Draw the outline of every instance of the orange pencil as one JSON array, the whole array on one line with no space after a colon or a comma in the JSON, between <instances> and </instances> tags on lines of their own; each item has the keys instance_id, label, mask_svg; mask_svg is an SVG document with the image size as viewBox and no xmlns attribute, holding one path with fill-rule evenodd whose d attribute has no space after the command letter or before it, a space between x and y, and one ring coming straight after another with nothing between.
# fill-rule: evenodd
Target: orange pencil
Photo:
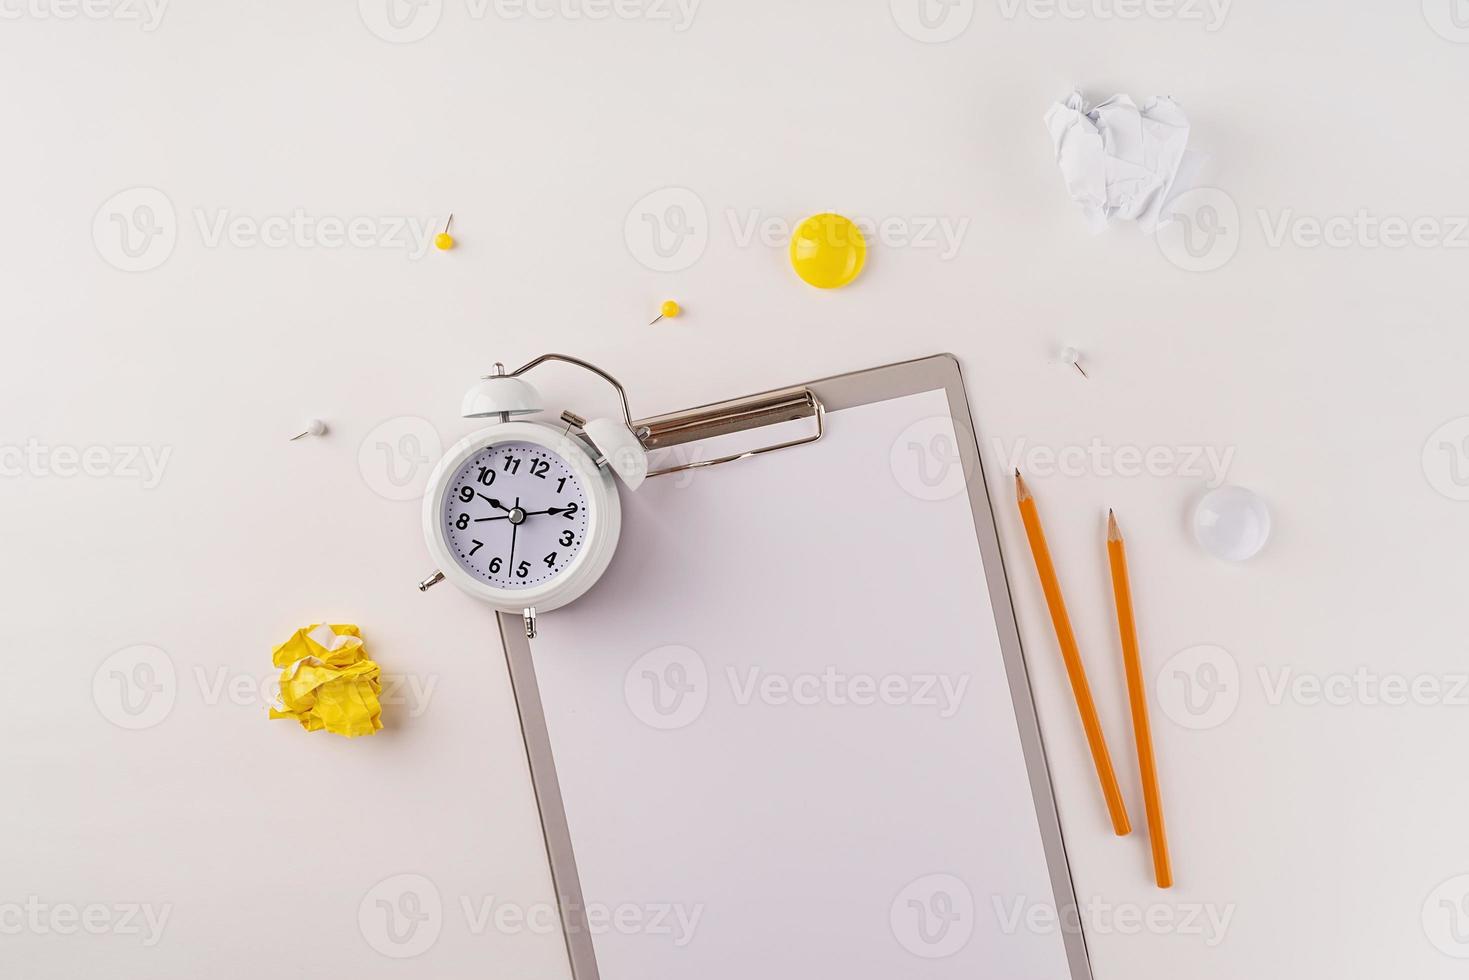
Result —
<instances>
[{"instance_id":1,"label":"orange pencil","mask_svg":"<svg viewBox=\"0 0 1469 980\"><path fill-rule=\"evenodd\" d=\"M1015 475L1018 504L1061 652L1116 836L1126 836L1132 830L1069 618L1034 500L1017 469Z\"/></svg>"},{"instance_id":2,"label":"orange pencil","mask_svg":"<svg viewBox=\"0 0 1469 980\"><path fill-rule=\"evenodd\" d=\"M1123 537L1114 515L1109 509L1107 543L1123 658L1127 682L1155 876L1158 887L1167 889L1172 883L1172 874L1149 721L1146 690L1141 665Z\"/></svg>"}]
</instances>

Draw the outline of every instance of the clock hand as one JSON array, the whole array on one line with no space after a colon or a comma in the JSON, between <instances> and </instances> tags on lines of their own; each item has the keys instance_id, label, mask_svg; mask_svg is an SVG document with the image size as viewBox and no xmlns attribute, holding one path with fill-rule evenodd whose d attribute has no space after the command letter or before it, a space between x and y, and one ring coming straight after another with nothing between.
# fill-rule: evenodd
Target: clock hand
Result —
<instances>
[{"instance_id":1,"label":"clock hand","mask_svg":"<svg viewBox=\"0 0 1469 980\"><path fill-rule=\"evenodd\" d=\"M510 579L513 574L514 564L513 560L515 551L516 542L516 538L518 531L519 522L512 521L512 540L509 559L507 563L506 578ZM515 507L519 508L519 500L517 496Z\"/></svg>"},{"instance_id":2,"label":"clock hand","mask_svg":"<svg viewBox=\"0 0 1469 980\"><path fill-rule=\"evenodd\" d=\"M539 511L527 511L525 516L543 515L554 515L562 513L570 509L565 507L554 507Z\"/></svg>"},{"instance_id":3,"label":"clock hand","mask_svg":"<svg viewBox=\"0 0 1469 980\"><path fill-rule=\"evenodd\" d=\"M512 508L506 507L498 500L487 496L476 491L476 495L481 497L491 504L492 507L509 512Z\"/></svg>"},{"instance_id":4,"label":"clock hand","mask_svg":"<svg viewBox=\"0 0 1469 980\"><path fill-rule=\"evenodd\" d=\"M479 522L503 520L508 519L509 514L475 519L473 519L473 522Z\"/></svg>"}]
</instances>

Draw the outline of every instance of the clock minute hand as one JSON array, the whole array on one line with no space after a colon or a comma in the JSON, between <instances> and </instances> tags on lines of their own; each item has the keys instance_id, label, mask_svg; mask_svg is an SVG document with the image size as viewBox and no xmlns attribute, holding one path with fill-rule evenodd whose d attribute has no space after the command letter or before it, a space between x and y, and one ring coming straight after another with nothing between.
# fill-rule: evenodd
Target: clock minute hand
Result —
<instances>
[{"instance_id":1,"label":"clock minute hand","mask_svg":"<svg viewBox=\"0 0 1469 980\"><path fill-rule=\"evenodd\" d=\"M512 539L510 553L506 569L506 576L509 580L513 574L514 568L514 557L519 521L511 521L512 529ZM517 496L516 501L516 507L518 510L519 505Z\"/></svg>"},{"instance_id":2,"label":"clock minute hand","mask_svg":"<svg viewBox=\"0 0 1469 980\"><path fill-rule=\"evenodd\" d=\"M565 507L554 507L539 511L527 511L525 516L544 515L554 515L562 513L570 509Z\"/></svg>"}]
</instances>

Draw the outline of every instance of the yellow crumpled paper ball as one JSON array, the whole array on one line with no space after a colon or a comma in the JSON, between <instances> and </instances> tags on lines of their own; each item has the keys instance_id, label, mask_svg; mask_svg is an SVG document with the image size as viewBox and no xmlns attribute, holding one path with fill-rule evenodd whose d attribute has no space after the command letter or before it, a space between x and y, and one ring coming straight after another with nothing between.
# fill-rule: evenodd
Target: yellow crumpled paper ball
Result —
<instances>
[{"instance_id":1,"label":"yellow crumpled paper ball","mask_svg":"<svg viewBox=\"0 0 1469 980\"><path fill-rule=\"evenodd\" d=\"M296 718L307 731L325 730L348 737L373 734L382 728L379 695L381 691L380 666L367 657L359 628L352 624L314 624L298 630L285 642L273 650L273 664L283 669L279 681L278 709L271 707L270 718Z\"/></svg>"}]
</instances>

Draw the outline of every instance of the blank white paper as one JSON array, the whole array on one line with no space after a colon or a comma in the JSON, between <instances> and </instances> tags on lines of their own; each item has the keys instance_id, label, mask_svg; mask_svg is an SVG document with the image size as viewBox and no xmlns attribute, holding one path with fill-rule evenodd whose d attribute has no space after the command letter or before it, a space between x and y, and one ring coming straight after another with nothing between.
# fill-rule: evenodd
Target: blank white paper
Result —
<instances>
[{"instance_id":1,"label":"blank white paper","mask_svg":"<svg viewBox=\"0 0 1469 980\"><path fill-rule=\"evenodd\" d=\"M583 600L543 617L532 652L602 980L720 980L954 978L1065 980L1070 974L968 497L961 491L944 495L933 455L904 442L954 436L942 390L830 412L826 438L815 444L689 474L656 478L623 497L624 525L618 554L603 580Z\"/></svg>"}]
</instances>

